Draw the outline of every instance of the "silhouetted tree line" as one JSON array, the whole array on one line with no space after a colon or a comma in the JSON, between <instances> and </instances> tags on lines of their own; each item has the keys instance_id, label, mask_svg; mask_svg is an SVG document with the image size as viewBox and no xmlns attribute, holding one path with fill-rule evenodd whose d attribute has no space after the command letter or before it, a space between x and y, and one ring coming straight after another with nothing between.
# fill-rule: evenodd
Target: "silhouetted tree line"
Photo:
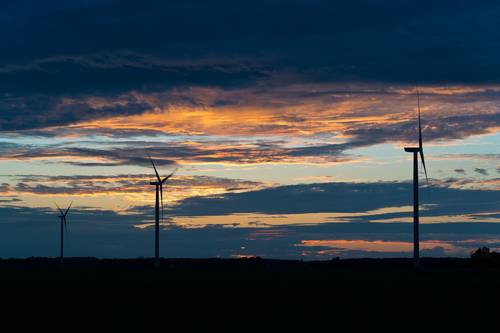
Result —
<instances>
[{"instance_id":1,"label":"silhouetted tree line","mask_svg":"<svg viewBox=\"0 0 500 333\"><path fill-rule=\"evenodd\" d=\"M471 259L474 264L487 265L500 265L500 253L493 251L492 251L487 247L481 247L483 248L479 248L471 254Z\"/></svg>"}]
</instances>

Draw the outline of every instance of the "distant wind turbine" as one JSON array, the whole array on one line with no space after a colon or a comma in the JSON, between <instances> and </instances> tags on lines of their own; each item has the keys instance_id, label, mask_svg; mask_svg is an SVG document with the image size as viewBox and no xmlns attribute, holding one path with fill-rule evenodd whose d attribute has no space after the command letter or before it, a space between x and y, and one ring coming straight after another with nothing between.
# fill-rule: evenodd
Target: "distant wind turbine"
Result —
<instances>
[{"instance_id":1,"label":"distant wind turbine","mask_svg":"<svg viewBox=\"0 0 500 333\"><path fill-rule=\"evenodd\" d=\"M72 201L66 210L67 211L63 211L56 203L56 206L61 214L57 216L60 218L60 262L62 268L64 265L64 232L67 232L67 222L66 217L71 207L73 202Z\"/></svg>"},{"instance_id":2,"label":"distant wind turbine","mask_svg":"<svg viewBox=\"0 0 500 333\"><path fill-rule=\"evenodd\" d=\"M413 247L413 253L415 267L419 265L419 196L419 190L418 167L418 156L420 155L427 183L428 185L428 180L423 150L422 135L421 120L420 109L419 92L417 87L417 96L418 118L418 131L419 143L418 147L406 147L403 149L407 152L413 153L413 224L413 238L414 242Z\"/></svg>"},{"instance_id":3,"label":"distant wind turbine","mask_svg":"<svg viewBox=\"0 0 500 333\"><path fill-rule=\"evenodd\" d=\"M156 187L155 216L155 267L159 267L160 260L159 259L159 238L160 210L160 204L161 202L162 220L163 218L163 184L175 173L177 169L176 169L169 175L162 179L159 174L157 170L153 160L148 152L147 154L149 159L154 169L157 181L153 182L150 182L150 185L154 185Z\"/></svg>"}]
</instances>

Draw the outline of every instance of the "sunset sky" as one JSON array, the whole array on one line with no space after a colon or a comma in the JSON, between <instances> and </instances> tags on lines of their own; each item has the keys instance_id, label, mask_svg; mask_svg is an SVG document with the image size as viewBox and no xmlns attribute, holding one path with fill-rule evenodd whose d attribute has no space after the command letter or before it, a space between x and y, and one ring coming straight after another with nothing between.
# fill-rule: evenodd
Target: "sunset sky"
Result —
<instances>
[{"instance_id":1,"label":"sunset sky","mask_svg":"<svg viewBox=\"0 0 500 333\"><path fill-rule=\"evenodd\" d=\"M161 237L161 254L166 257L225 257L260 256L268 258L319 259L359 257L410 256L412 236L411 155L403 152L404 145L417 145L417 84L420 92L424 145L430 185L421 187L422 256L467 256L480 245L500 250L500 3L496 1L361 1L292 0L214 1L126 1L102 0L46 1L1 1L0 7L0 257L58 256L58 221L54 203L65 206L73 201L74 208L68 216L67 256L128 257L149 257L153 256L154 187L149 185L154 175L145 150L154 158L162 176L180 168L165 186L165 214Z\"/></svg>"}]
</instances>

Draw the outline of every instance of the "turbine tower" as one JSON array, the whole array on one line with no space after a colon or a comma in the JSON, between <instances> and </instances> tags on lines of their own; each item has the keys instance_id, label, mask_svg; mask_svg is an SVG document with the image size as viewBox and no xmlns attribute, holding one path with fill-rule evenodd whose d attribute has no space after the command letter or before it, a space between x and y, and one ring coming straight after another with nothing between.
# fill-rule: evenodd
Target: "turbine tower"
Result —
<instances>
[{"instance_id":1,"label":"turbine tower","mask_svg":"<svg viewBox=\"0 0 500 333\"><path fill-rule=\"evenodd\" d=\"M157 170L153 160L148 152L148 157L154 169L157 181L153 182L150 182L150 185L154 185L156 187L155 204L155 267L159 267L160 262L159 257L159 236L160 214L160 205L161 203L162 218L163 220L163 184L174 174L177 169L163 179L160 176Z\"/></svg>"},{"instance_id":2,"label":"turbine tower","mask_svg":"<svg viewBox=\"0 0 500 333\"><path fill-rule=\"evenodd\" d=\"M413 249L414 265L417 266L419 265L419 252L420 254L419 245L419 190L418 167L418 160L419 154L421 159L427 183L428 183L428 180L423 150L422 137L421 120L420 111L419 92L417 87L417 97L418 119L418 132L419 142L418 147L405 147L404 149L406 152L413 153L413 244Z\"/></svg>"},{"instance_id":3,"label":"turbine tower","mask_svg":"<svg viewBox=\"0 0 500 333\"><path fill-rule=\"evenodd\" d=\"M64 234L65 230L67 233L67 222L66 217L71 207L73 202L72 201L66 210L67 211L63 211L56 203L56 206L61 214L57 216L60 218L60 263L61 267L64 267Z\"/></svg>"}]
</instances>

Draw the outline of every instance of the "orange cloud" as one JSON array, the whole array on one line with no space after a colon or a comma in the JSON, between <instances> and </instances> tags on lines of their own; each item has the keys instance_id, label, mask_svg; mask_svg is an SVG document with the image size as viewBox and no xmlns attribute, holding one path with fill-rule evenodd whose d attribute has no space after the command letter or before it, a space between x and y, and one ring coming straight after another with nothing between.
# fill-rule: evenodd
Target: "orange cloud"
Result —
<instances>
[{"instance_id":1,"label":"orange cloud","mask_svg":"<svg viewBox=\"0 0 500 333\"><path fill-rule=\"evenodd\" d=\"M103 108L113 110L132 102L149 107L147 112L110 116L104 119L80 121L64 128L47 129L49 134L69 138L103 135L120 138L125 141L94 140L95 148L80 147L76 144L54 146L44 149L29 148L28 153L11 149L1 159L51 159L81 165L108 165L145 163L142 148L149 147L158 159L165 164L215 163L226 164L293 163L341 163L359 161L359 157L347 156L344 152L350 149L388 142L407 143L416 139L416 98L413 88L384 87L376 89L369 86L349 87L321 84L294 84L283 87L251 88L226 90L213 88L189 88L150 94L134 92L114 98L87 97L84 103L96 110ZM497 108L497 99L491 92L500 91L498 87L430 87L421 87L423 130L426 142L460 139L468 136L498 131L500 118ZM144 141L141 146L130 138ZM77 103L69 100L65 103Z\"/></svg>"},{"instance_id":2,"label":"orange cloud","mask_svg":"<svg viewBox=\"0 0 500 333\"><path fill-rule=\"evenodd\" d=\"M130 207L140 205L150 205L154 200L154 187L149 185L150 175L119 175L115 176L30 176L22 177L14 184L3 184L0 188L2 195L16 197L22 200L22 204L28 204L33 207L41 207L52 206L55 198L67 200L74 199L78 202L78 206L89 206L123 211ZM170 206L188 197L221 195L228 192L235 193L263 188L272 185L258 182L202 176L182 176L178 175L167 183L165 187L165 202Z\"/></svg>"}]
</instances>

